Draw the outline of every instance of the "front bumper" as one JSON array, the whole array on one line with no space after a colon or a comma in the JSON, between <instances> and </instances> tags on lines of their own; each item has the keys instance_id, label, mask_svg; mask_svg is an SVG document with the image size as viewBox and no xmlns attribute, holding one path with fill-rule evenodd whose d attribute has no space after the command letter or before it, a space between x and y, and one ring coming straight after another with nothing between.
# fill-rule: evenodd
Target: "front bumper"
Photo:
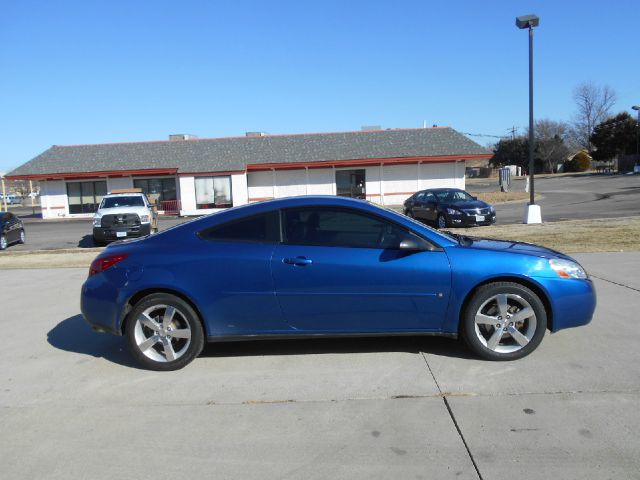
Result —
<instances>
[{"instance_id":1,"label":"front bumper","mask_svg":"<svg viewBox=\"0 0 640 480\"><path fill-rule=\"evenodd\" d=\"M129 238L136 238L148 235L151 233L151 223L143 224L130 226L108 227L93 227L93 238L97 241L102 242L106 242L126 239Z\"/></svg>"},{"instance_id":2,"label":"front bumper","mask_svg":"<svg viewBox=\"0 0 640 480\"><path fill-rule=\"evenodd\" d=\"M482 216L466 214L458 215L448 215L449 222L450 226L459 227L485 226L494 224L496 221L496 217L495 213L491 214Z\"/></svg>"}]
</instances>

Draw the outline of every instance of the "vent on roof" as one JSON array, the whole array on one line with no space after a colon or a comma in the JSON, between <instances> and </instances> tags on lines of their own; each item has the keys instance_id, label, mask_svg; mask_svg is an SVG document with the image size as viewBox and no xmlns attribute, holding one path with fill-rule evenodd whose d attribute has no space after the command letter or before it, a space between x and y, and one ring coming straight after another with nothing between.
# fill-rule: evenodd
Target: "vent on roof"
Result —
<instances>
[{"instance_id":1,"label":"vent on roof","mask_svg":"<svg viewBox=\"0 0 640 480\"><path fill-rule=\"evenodd\" d=\"M368 126L362 126L361 129L363 131L377 131L382 130L381 126L379 125L372 125Z\"/></svg>"},{"instance_id":2,"label":"vent on roof","mask_svg":"<svg viewBox=\"0 0 640 480\"><path fill-rule=\"evenodd\" d=\"M267 133L265 132L255 131L253 132L246 132L246 137L263 137L267 135Z\"/></svg>"},{"instance_id":3,"label":"vent on roof","mask_svg":"<svg viewBox=\"0 0 640 480\"><path fill-rule=\"evenodd\" d=\"M196 135L188 134L170 134L169 136L169 140L173 141L197 139L198 138Z\"/></svg>"}]
</instances>

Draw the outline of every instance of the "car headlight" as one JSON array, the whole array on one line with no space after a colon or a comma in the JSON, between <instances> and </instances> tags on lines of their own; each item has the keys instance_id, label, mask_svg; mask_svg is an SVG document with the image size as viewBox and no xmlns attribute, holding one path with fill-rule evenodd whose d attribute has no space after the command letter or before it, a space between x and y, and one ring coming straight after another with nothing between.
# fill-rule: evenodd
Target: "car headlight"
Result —
<instances>
[{"instance_id":1,"label":"car headlight","mask_svg":"<svg viewBox=\"0 0 640 480\"><path fill-rule=\"evenodd\" d=\"M97 216L93 218L93 226L96 227L100 227L101 225L101 217L99 216Z\"/></svg>"},{"instance_id":2,"label":"car headlight","mask_svg":"<svg viewBox=\"0 0 640 480\"><path fill-rule=\"evenodd\" d=\"M551 267L556 273L559 277L563 278L584 279L588 278L586 271L578 264L574 262L568 260L558 259L550 259L549 263Z\"/></svg>"},{"instance_id":3,"label":"car headlight","mask_svg":"<svg viewBox=\"0 0 640 480\"><path fill-rule=\"evenodd\" d=\"M461 212L455 209L451 208L447 208L447 213L450 215L461 215Z\"/></svg>"},{"instance_id":4,"label":"car headlight","mask_svg":"<svg viewBox=\"0 0 640 480\"><path fill-rule=\"evenodd\" d=\"M150 219L149 215L142 215L141 218L141 222L144 223L148 223L149 221L149 217Z\"/></svg>"}]
</instances>

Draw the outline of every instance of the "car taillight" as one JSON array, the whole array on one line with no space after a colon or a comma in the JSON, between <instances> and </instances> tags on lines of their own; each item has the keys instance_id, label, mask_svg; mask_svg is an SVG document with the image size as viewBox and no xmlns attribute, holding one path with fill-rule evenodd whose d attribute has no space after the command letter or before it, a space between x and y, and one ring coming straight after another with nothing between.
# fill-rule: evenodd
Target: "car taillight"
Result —
<instances>
[{"instance_id":1,"label":"car taillight","mask_svg":"<svg viewBox=\"0 0 640 480\"><path fill-rule=\"evenodd\" d=\"M106 270L119 262L127 258L129 254L119 254L117 255L112 255L99 257L94 260L91 264L89 271L89 277Z\"/></svg>"}]
</instances>

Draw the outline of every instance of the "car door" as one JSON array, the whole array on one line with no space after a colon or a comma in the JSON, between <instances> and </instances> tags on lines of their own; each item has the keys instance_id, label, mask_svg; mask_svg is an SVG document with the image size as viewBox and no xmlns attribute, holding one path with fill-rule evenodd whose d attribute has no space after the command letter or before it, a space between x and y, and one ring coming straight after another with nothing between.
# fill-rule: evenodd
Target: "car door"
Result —
<instances>
[{"instance_id":1,"label":"car door","mask_svg":"<svg viewBox=\"0 0 640 480\"><path fill-rule=\"evenodd\" d=\"M18 219L11 213L5 213L5 237L8 243L13 243L19 239L19 232L20 228Z\"/></svg>"},{"instance_id":2,"label":"car door","mask_svg":"<svg viewBox=\"0 0 640 480\"><path fill-rule=\"evenodd\" d=\"M230 336L256 334L280 333L292 330L282 319L281 310L275 295L271 270L271 260L274 247L280 238L279 211L275 211L232 220L204 229L197 234L200 240L191 251L191 260L187 265L184 261L179 270L184 273L185 279L183 283L191 285L189 289L196 294L198 303L206 320L208 334Z\"/></svg>"},{"instance_id":3,"label":"car door","mask_svg":"<svg viewBox=\"0 0 640 480\"><path fill-rule=\"evenodd\" d=\"M423 209L424 215L423 219L428 222L436 222L438 214L437 205L437 199L435 195L431 192L425 192L423 203Z\"/></svg>"},{"instance_id":4,"label":"car door","mask_svg":"<svg viewBox=\"0 0 640 480\"><path fill-rule=\"evenodd\" d=\"M442 250L413 252L402 251L397 248L398 238L412 233L384 218L352 209L329 207L307 207L284 210L282 214L283 242L275 247L272 262L272 270L276 294L286 322L300 332L354 333L365 332L438 330L442 324L448 301L451 277L448 259Z\"/></svg>"},{"instance_id":5,"label":"car door","mask_svg":"<svg viewBox=\"0 0 640 480\"><path fill-rule=\"evenodd\" d=\"M412 209L413 214L416 219L424 219L424 213L425 215L424 206L424 192L417 192L414 197L414 203Z\"/></svg>"}]
</instances>

